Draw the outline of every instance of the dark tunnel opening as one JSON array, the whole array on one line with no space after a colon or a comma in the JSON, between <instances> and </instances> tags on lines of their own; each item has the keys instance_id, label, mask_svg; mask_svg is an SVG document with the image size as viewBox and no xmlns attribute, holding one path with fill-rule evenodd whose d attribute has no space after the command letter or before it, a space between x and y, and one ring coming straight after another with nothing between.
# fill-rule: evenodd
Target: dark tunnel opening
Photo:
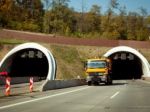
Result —
<instances>
[{"instance_id":1,"label":"dark tunnel opening","mask_svg":"<svg viewBox=\"0 0 150 112\"><path fill-rule=\"evenodd\" d=\"M135 55L131 53L127 52L118 52L113 54L109 57L112 61L112 78L116 80L127 79L140 79L143 73L142 70L142 64L140 59Z\"/></svg>"},{"instance_id":2,"label":"dark tunnel opening","mask_svg":"<svg viewBox=\"0 0 150 112\"><path fill-rule=\"evenodd\" d=\"M47 77L48 71L48 61L45 55L40 50L34 49L25 49L23 50L22 50L14 54L11 61L12 61L9 70L10 68L9 75L11 77L22 77L35 76L40 77L45 79Z\"/></svg>"}]
</instances>

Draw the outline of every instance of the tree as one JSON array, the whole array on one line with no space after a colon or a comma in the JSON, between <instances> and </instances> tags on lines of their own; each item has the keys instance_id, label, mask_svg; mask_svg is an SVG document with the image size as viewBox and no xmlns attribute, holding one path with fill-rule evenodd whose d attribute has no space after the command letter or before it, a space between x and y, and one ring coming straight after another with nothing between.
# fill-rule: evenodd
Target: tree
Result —
<instances>
[{"instance_id":1,"label":"tree","mask_svg":"<svg viewBox=\"0 0 150 112\"><path fill-rule=\"evenodd\" d=\"M100 30L101 24L101 19L100 10L100 6L96 5L93 5L89 13L87 13L87 18L86 19L89 25L89 29L88 32L101 32L101 28Z\"/></svg>"},{"instance_id":2,"label":"tree","mask_svg":"<svg viewBox=\"0 0 150 112\"><path fill-rule=\"evenodd\" d=\"M147 10L145 8L141 7L139 8L140 10L140 12L137 19L137 25L136 23L137 27L136 32L137 36L137 40L146 40L148 38L149 34L148 28L146 24L146 19L145 19L147 15Z\"/></svg>"},{"instance_id":3,"label":"tree","mask_svg":"<svg viewBox=\"0 0 150 112\"><path fill-rule=\"evenodd\" d=\"M140 14L144 17L148 16L146 15L148 14L146 9L142 7L138 8L140 9Z\"/></svg>"},{"instance_id":4,"label":"tree","mask_svg":"<svg viewBox=\"0 0 150 112\"><path fill-rule=\"evenodd\" d=\"M127 20L126 22L127 18L126 15L127 17L126 12L126 7L124 6L119 8L120 13L119 16L116 17L116 23L118 27L117 26L117 31L118 31L120 35L119 39L121 39L126 40L127 38Z\"/></svg>"},{"instance_id":5,"label":"tree","mask_svg":"<svg viewBox=\"0 0 150 112\"><path fill-rule=\"evenodd\" d=\"M115 20L115 15L113 10L116 9L118 9L119 4L117 0L110 0L109 7L107 11L107 13L105 17L104 16L102 24L103 32L103 37L109 38L112 39L118 39L120 36L118 30L116 29L117 27Z\"/></svg>"},{"instance_id":6,"label":"tree","mask_svg":"<svg viewBox=\"0 0 150 112\"><path fill-rule=\"evenodd\" d=\"M97 37L113 39L119 39L142 40L146 40L150 33L149 31L150 29L150 18L148 14L146 9L142 7L139 8L139 12L129 12L127 15L126 7L124 6L120 6L118 0L110 0L109 5L107 12L103 15L101 13L101 7L96 4L91 7L90 11L85 11L85 0L82 0L82 12L77 12L75 11L71 8L69 8L68 4L70 0L0 0L0 27L2 27L19 30L26 30L38 32L42 32L43 31L47 33L58 33L64 35L73 35L81 37ZM119 13L115 13L115 9L119 11Z\"/></svg>"},{"instance_id":7,"label":"tree","mask_svg":"<svg viewBox=\"0 0 150 112\"><path fill-rule=\"evenodd\" d=\"M114 9L117 9L119 5L118 1L116 0L110 0L110 7Z\"/></svg>"},{"instance_id":8,"label":"tree","mask_svg":"<svg viewBox=\"0 0 150 112\"><path fill-rule=\"evenodd\" d=\"M73 32L74 28L75 21L73 11L72 9L68 8L67 4L68 0L52 0L52 6L51 10L46 13L45 18L45 22L43 23L47 23L43 25L48 25L43 27L47 28L45 30L46 33L61 33L65 34L66 33L68 34L69 32Z\"/></svg>"},{"instance_id":9,"label":"tree","mask_svg":"<svg viewBox=\"0 0 150 112\"><path fill-rule=\"evenodd\" d=\"M101 7L95 4L93 5L92 6L92 7L90 11L90 13L97 14L95 15L100 15L100 13Z\"/></svg>"},{"instance_id":10,"label":"tree","mask_svg":"<svg viewBox=\"0 0 150 112\"><path fill-rule=\"evenodd\" d=\"M135 12L130 12L128 15L127 21L128 20L127 28L128 30L127 29L128 35L128 39L131 40L136 40L136 28L137 18L138 14Z\"/></svg>"},{"instance_id":11,"label":"tree","mask_svg":"<svg viewBox=\"0 0 150 112\"><path fill-rule=\"evenodd\" d=\"M0 0L0 26L6 27L5 26L9 23L8 22L11 18L11 14L12 10L11 10L13 6L14 2L11 0Z\"/></svg>"},{"instance_id":12,"label":"tree","mask_svg":"<svg viewBox=\"0 0 150 112\"><path fill-rule=\"evenodd\" d=\"M64 6L68 7L68 2L70 2L70 0L51 0L51 5L52 3L51 7L52 5L52 9L60 6Z\"/></svg>"},{"instance_id":13,"label":"tree","mask_svg":"<svg viewBox=\"0 0 150 112\"><path fill-rule=\"evenodd\" d=\"M2 25L1 26L8 28L22 30L40 31L41 31L42 18L43 14L43 6L40 0L1 0L0 3L0 20Z\"/></svg>"}]
</instances>

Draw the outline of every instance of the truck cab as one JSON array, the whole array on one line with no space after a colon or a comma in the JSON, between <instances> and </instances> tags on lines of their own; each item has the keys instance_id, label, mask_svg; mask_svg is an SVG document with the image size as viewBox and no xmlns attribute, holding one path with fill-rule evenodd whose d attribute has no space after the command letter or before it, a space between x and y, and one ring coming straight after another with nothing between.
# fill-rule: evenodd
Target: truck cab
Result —
<instances>
[{"instance_id":1,"label":"truck cab","mask_svg":"<svg viewBox=\"0 0 150 112\"><path fill-rule=\"evenodd\" d=\"M88 85L93 85L91 84L97 85L101 83L104 83L108 85L112 84L111 68L111 63L110 59L104 58L99 58L97 59L88 59L85 63L85 68L86 80Z\"/></svg>"}]
</instances>

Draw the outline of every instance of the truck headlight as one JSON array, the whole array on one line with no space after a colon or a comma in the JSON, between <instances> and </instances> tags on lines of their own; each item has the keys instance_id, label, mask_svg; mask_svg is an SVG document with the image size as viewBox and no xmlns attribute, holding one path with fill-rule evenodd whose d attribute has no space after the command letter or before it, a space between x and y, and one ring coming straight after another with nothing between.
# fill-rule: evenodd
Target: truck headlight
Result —
<instances>
[{"instance_id":1,"label":"truck headlight","mask_svg":"<svg viewBox=\"0 0 150 112\"><path fill-rule=\"evenodd\" d=\"M107 77L105 75L101 77L105 79Z\"/></svg>"},{"instance_id":2,"label":"truck headlight","mask_svg":"<svg viewBox=\"0 0 150 112\"><path fill-rule=\"evenodd\" d=\"M89 77L91 76L87 76L87 79L91 78Z\"/></svg>"},{"instance_id":3,"label":"truck headlight","mask_svg":"<svg viewBox=\"0 0 150 112\"><path fill-rule=\"evenodd\" d=\"M108 73L104 73L105 77Z\"/></svg>"},{"instance_id":4,"label":"truck headlight","mask_svg":"<svg viewBox=\"0 0 150 112\"><path fill-rule=\"evenodd\" d=\"M104 74L102 73L98 73L99 76L102 76Z\"/></svg>"}]
</instances>

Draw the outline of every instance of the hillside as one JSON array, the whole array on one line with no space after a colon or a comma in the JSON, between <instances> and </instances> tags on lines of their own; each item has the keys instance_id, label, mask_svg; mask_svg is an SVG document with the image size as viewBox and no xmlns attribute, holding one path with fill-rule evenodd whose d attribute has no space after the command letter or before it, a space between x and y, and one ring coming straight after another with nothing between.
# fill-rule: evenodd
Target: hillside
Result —
<instances>
[{"instance_id":1,"label":"hillside","mask_svg":"<svg viewBox=\"0 0 150 112\"><path fill-rule=\"evenodd\" d=\"M57 75L56 73L57 79L70 79L77 78L78 75L82 77L83 79L84 75L84 72L83 63L87 58L91 58L99 56L101 56L108 50L112 48L110 47L100 47L90 46L70 45L54 44L42 43L38 43L41 44L51 51L54 56L56 60L57 66ZM12 40L10 42L8 39L6 43L6 41L4 42L3 40L3 44L0 45L0 60L4 57L6 53L7 53L13 48L17 45L18 45L18 43L14 44L16 43L11 44ZM150 49L139 49L142 54L150 61ZM19 44L22 42L21 40Z\"/></svg>"},{"instance_id":2,"label":"hillside","mask_svg":"<svg viewBox=\"0 0 150 112\"><path fill-rule=\"evenodd\" d=\"M1 30L0 31L0 39L11 39L27 41L48 43L59 44L71 45L75 45L92 46L108 47L123 46L121 45L129 46L135 48L150 48L150 42L148 41L141 41L125 40L115 40L93 39L79 38L65 37L54 35L39 33L35 33L27 32L12 30L3 29Z\"/></svg>"},{"instance_id":3,"label":"hillside","mask_svg":"<svg viewBox=\"0 0 150 112\"><path fill-rule=\"evenodd\" d=\"M57 79L70 79L75 78L79 75L84 78L84 72L83 63L87 58L91 58L99 56L101 56L107 51L113 47L121 45L126 45L134 48L139 50L148 60L150 63L150 45L149 41L125 41L121 40L119 41L115 40L111 40L89 39L83 39L59 37L54 37L51 35L42 34L36 33L25 32L10 30L0 30L0 60L13 48L17 45L22 43L29 42L36 42L43 45L44 46L51 51L55 58L57 63Z\"/></svg>"}]
</instances>

